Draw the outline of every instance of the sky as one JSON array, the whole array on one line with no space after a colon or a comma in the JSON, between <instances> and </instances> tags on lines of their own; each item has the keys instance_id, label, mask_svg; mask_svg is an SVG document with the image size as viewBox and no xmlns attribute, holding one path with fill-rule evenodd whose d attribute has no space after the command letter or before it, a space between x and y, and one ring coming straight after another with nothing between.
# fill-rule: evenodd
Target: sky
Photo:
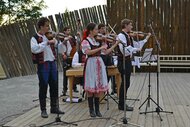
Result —
<instances>
[{"instance_id":1,"label":"sky","mask_svg":"<svg viewBox=\"0 0 190 127\"><path fill-rule=\"evenodd\" d=\"M60 12L60 13L64 13L67 8L70 11L77 10L83 8L90 7L98 5L105 5L107 0L44 0L46 4L48 7L42 11L42 15L45 16L47 16L57 14Z\"/></svg>"}]
</instances>

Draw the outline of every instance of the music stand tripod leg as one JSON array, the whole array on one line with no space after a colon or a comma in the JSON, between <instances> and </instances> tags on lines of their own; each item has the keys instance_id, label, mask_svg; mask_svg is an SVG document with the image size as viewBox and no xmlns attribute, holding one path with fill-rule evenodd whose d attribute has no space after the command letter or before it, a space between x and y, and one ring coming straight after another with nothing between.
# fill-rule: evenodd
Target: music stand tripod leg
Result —
<instances>
[{"instance_id":1,"label":"music stand tripod leg","mask_svg":"<svg viewBox=\"0 0 190 127\"><path fill-rule=\"evenodd\" d=\"M118 104L119 103L115 100L116 99L112 97L109 93L109 91L107 91L107 92L104 96L100 101L100 102L105 99L106 96L107 98L106 102L107 100L107 110L109 110L109 98L107 97L109 97Z\"/></svg>"},{"instance_id":2,"label":"music stand tripod leg","mask_svg":"<svg viewBox=\"0 0 190 127\"><path fill-rule=\"evenodd\" d=\"M134 126L139 127L143 127L143 126L136 124L128 122L125 124ZM115 124L108 127L116 127L118 125L123 125L123 123L119 123Z\"/></svg>"}]
</instances>

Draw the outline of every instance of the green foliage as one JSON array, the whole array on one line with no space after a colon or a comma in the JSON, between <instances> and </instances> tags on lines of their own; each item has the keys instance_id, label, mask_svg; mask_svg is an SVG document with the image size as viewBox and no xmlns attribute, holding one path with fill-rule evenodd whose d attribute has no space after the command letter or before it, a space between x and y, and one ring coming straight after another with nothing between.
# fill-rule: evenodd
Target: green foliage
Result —
<instances>
[{"instance_id":1,"label":"green foliage","mask_svg":"<svg viewBox=\"0 0 190 127\"><path fill-rule=\"evenodd\" d=\"M0 25L4 24L8 24L10 21L10 23L18 21L30 19L37 18L41 16L42 16L41 10L47 7L45 4L44 0L12 0L0 0Z\"/></svg>"}]
</instances>

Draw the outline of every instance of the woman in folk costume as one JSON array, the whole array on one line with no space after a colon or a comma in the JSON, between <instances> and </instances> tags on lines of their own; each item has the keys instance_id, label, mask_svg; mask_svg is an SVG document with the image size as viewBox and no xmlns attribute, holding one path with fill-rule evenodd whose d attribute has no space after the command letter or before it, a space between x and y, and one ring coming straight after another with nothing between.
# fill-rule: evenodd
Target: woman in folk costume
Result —
<instances>
[{"instance_id":1,"label":"woman in folk costume","mask_svg":"<svg viewBox=\"0 0 190 127\"><path fill-rule=\"evenodd\" d=\"M108 54L118 45L119 42L116 42L111 48L107 49L107 45L103 45L95 40L95 37L98 33L98 26L94 23L89 23L86 28L86 33L87 37L82 41L82 49L83 53L87 55L88 57L85 64L84 75L84 88L87 93L88 98L88 102L90 114L91 117L97 117L95 116L101 117L103 117L102 116L99 110L99 97L101 94L101 92L104 92L108 90L108 82L107 77L105 64L100 56L101 52L105 52L103 53ZM95 111L94 108L94 103L95 105Z\"/></svg>"}]
</instances>

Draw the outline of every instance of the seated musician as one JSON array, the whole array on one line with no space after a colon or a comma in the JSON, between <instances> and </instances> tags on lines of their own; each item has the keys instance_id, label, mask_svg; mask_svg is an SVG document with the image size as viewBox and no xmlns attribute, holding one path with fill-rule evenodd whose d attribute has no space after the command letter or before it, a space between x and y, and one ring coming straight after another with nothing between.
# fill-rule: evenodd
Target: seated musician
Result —
<instances>
[{"instance_id":1,"label":"seated musician","mask_svg":"<svg viewBox=\"0 0 190 127\"><path fill-rule=\"evenodd\" d=\"M87 55L82 52L82 48L81 45L79 49L77 52L76 51L72 60L72 66L73 68L80 67L84 67L87 57ZM77 84L81 84L79 85L83 86L83 90L84 88L84 77L79 77L81 78L75 78L75 79L74 83ZM82 96L84 97L84 92L85 94L84 90Z\"/></svg>"},{"instance_id":2,"label":"seated musician","mask_svg":"<svg viewBox=\"0 0 190 127\"><path fill-rule=\"evenodd\" d=\"M81 47L81 45L79 51L75 52L75 53L72 60L72 67L79 67L84 66L87 56L82 52Z\"/></svg>"}]
</instances>

